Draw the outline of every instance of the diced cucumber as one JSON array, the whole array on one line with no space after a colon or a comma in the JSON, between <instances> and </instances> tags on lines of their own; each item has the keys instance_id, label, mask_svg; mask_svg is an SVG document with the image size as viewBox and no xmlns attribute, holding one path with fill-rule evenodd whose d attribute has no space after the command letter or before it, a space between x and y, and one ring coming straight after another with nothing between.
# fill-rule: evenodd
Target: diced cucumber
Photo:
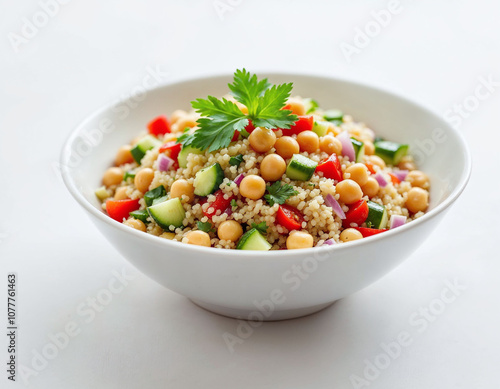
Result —
<instances>
[{"instance_id":1,"label":"diced cucumber","mask_svg":"<svg viewBox=\"0 0 500 389\"><path fill-rule=\"evenodd\" d=\"M165 201L168 200L169 197L167 195L153 199L152 204L153 205L155 205Z\"/></svg>"},{"instance_id":2,"label":"diced cucumber","mask_svg":"<svg viewBox=\"0 0 500 389\"><path fill-rule=\"evenodd\" d=\"M149 216L148 210L146 209L142 209L144 210L139 210L131 212L130 211L130 216L134 217L136 219L140 220L145 223L149 222L147 220L147 219Z\"/></svg>"},{"instance_id":3,"label":"diced cucumber","mask_svg":"<svg viewBox=\"0 0 500 389\"><path fill-rule=\"evenodd\" d=\"M178 162L180 167L182 168L186 168L187 166L187 158L189 154L204 154L204 151L201 150L190 146L183 146L178 156Z\"/></svg>"},{"instance_id":4,"label":"diced cucumber","mask_svg":"<svg viewBox=\"0 0 500 389\"><path fill-rule=\"evenodd\" d=\"M320 137L326 135L327 130L329 126L329 123L325 121L315 121L313 127L312 131L313 131Z\"/></svg>"},{"instance_id":5,"label":"diced cucumber","mask_svg":"<svg viewBox=\"0 0 500 389\"><path fill-rule=\"evenodd\" d=\"M300 154L294 154L289 162L286 170L286 174L289 178L293 180L306 181L310 179L314 173L317 163L306 157Z\"/></svg>"},{"instance_id":6,"label":"diced cucumber","mask_svg":"<svg viewBox=\"0 0 500 389\"><path fill-rule=\"evenodd\" d=\"M147 135L139 141L131 150L131 153L135 161L140 164L140 162L145 155L147 151L162 144L157 138L150 135Z\"/></svg>"},{"instance_id":7,"label":"diced cucumber","mask_svg":"<svg viewBox=\"0 0 500 389\"><path fill-rule=\"evenodd\" d=\"M325 111L323 116L326 121L333 122L337 125L342 123L343 117L343 112L339 110L334 109Z\"/></svg>"},{"instance_id":8,"label":"diced cucumber","mask_svg":"<svg viewBox=\"0 0 500 389\"><path fill-rule=\"evenodd\" d=\"M268 251L272 246L262 235L256 228L252 228L252 229L245 233L240 239L237 246L237 249L244 250L255 250Z\"/></svg>"},{"instance_id":9,"label":"diced cucumber","mask_svg":"<svg viewBox=\"0 0 500 389\"><path fill-rule=\"evenodd\" d=\"M166 191L164 186L162 185L161 185L157 187L156 188L149 191L144 194L144 198L145 202L148 207L152 205L153 205L153 201L158 198L160 198L166 195Z\"/></svg>"},{"instance_id":10,"label":"diced cucumber","mask_svg":"<svg viewBox=\"0 0 500 389\"><path fill-rule=\"evenodd\" d=\"M364 142L362 142L354 138L351 138L351 142L353 145L353 146L355 153L355 161L358 162L362 162L363 158L365 153L364 152L365 149Z\"/></svg>"},{"instance_id":11,"label":"diced cucumber","mask_svg":"<svg viewBox=\"0 0 500 389\"><path fill-rule=\"evenodd\" d=\"M377 229L381 229L387 226L388 219L388 215L385 206L379 204L368 200L367 205L368 203L369 212L368 216L365 222L368 227Z\"/></svg>"},{"instance_id":12,"label":"diced cucumber","mask_svg":"<svg viewBox=\"0 0 500 389\"><path fill-rule=\"evenodd\" d=\"M102 186L95 191L95 194L100 201L103 201L110 197L110 193L108 191L105 187L106 186Z\"/></svg>"},{"instance_id":13,"label":"diced cucumber","mask_svg":"<svg viewBox=\"0 0 500 389\"><path fill-rule=\"evenodd\" d=\"M305 108L306 114L308 114L314 112L319 106L318 102L316 100L309 98L307 98L303 100L303 101Z\"/></svg>"},{"instance_id":14,"label":"diced cucumber","mask_svg":"<svg viewBox=\"0 0 500 389\"><path fill-rule=\"evenodd\" d=\"M181 202L179 198L174 198L155 205L153 205L147 208L149 214L156 222L159 226L166 230L168 230L170 226L181 227L183 223L185 216L185 211Z\"/></svg>"},{"instance_id":15,"label":"diced cucumber","mask_svg":"<svg viewBox=\"0 0 500 389\"><path fill-rule=\"evenodd\" d=\"M407 155L409 147L407 144L400 144L395 142L387 141L379 141L374 144L375 146L375 154L383 159L387 164L392 165L397 165L405 155Z\"/></svg>"},{"instance_id":16,"label":"diced cucumber","mask_svg":"<svg viewBox=\"0 0 500 389\"><path fill-rule=\"evenodd\" d=\"M217 190L222 182L224 178L224 173L219 163L216 163L197 172L193 183L194 187L194 193L199 196L207 196Z\"/></svg>"}]
</instances>

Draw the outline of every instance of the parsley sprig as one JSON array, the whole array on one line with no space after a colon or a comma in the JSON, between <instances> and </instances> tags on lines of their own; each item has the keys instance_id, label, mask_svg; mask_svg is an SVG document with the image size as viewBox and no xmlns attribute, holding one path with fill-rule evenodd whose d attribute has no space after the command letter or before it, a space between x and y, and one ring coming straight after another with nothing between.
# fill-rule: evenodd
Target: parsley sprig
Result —
<instances>
[{"instance_id":1,"label":"parsley sprig","mask_svg":"<svg viewBox=\"0 0 500 389\"><path fill-rule=\"evenodd\" d=\"M265 186L268 193L264 197L271 207L276 203L280 204L284 204L287 199L299 193L294 189L292 185L286 183L281 186L281 181L277 181L271 185Z\"/></svg>"},{"instance_id":2,"label":"parsley sprig","mask_svg":"<svg viewBox=\"0 0 500 389\"><path fill-rule=\"evenodd\" d=\"M290 110L283 110L293 87L292 82L278 85L271 85L266 78L259 81L256 75L252 75L243 68L234 73L233 83L228 85L235 99L246 106L249 114L244 114L235 103L224 98L220 99L210 96L205 99L199 98L191 102L192 106L201 117L198 121L199 128L191 134L185 133L176 142L203 150L207 149L211 152L229 146L235 131L242 131L251 121L255 127L264 127L270 129L281 128L288 129L297 120L297 116L292 114Z\"/></svg>"}]
</instances>

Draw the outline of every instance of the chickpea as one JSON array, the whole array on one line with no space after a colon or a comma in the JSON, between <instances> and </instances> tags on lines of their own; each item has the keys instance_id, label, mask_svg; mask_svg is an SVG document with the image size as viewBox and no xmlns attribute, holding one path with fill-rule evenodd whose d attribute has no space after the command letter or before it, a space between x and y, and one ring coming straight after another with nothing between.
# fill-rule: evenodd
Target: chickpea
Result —
<instances>
[{"instance_id":1,"label":"chickpea","mask_svg":"<svg viewBox=\"0 0 500 389\"><path fill-rule=\"evenodd\" d=\"M378 168L383 169L387 166L386 165L383 159L376 155L372 155L368 157L369 162L370 162L374 165L380 167Z\"/></svg>"},{"instance_id":2,"label":"chickpea","mask_svg":"<svg viewBox=\"0 0 500 389\"><path fill-rule=\"evenodd\" d=\"M297 141L299 144L301 152L302 151L308 152L309 153L313 153L317 151L319 147L319 140L318 136L315 132L311 131L303 131L297 135Z\"/></svg>"},{"instance_id":3,"label":"chickpea","mask_svg":"<svg viewBox=\"0 0 500 389\"><path fill-rule=\"evenodd\" d=\"M211 247L211 240L209 234L203 231L199 230L194 230L196 231L191 231L187 233L185 237L188 241L185 243L196 245L208 247Z\"/></svg>"},{"instance_id":4,"label":"chickpea","mask_svg":"<svg viewBox=\"0 0 500 389\"><path fill-rule=\"evenodd\" d=\"M123 145L125 146L120 147L116 155L115 160L115 164L118 166L125 164L130 163L134 161L133 157L130 151L132 147L133 146L127 145Z\"/></svg>"},{"instance_id":5,"label":"chickpea","mask_svg":"<svg viewBox=\"0 0 500 389\"><path fill-rule=\"evenodd\" d=\"M327 134L331 134L335 136L339 135L341 131L340 131L339 127L335 126L333 123L329 122L327 130Z\"/></svg>"},{"instance_id":6,"label":"chickpea","mask_svg":"<svg viewBox=\"0 0 500 389\"><path fill-rule=\"evenodd\" d=\"M194 197L194 189L193 185L184 179L177 179L172 185L170 191L170 198L182 198L182 196L186 196L185 202L189 203L193 201Z\"/></svg>"},{"instance_id":7,"label":"chickpea","mask_svg":"<svg viewBox=\"0 0 500 389\"><path fill-rule=\"evenodd\" d=\"M276 153L280 155L282 158L287 159L291 158L295 154L300 153L300 147L298 142L293 138L289 136L284 136L277 139L274 146L276 149Z\"/></svg>"},{"instance_id":8,"label":"chickpea","mask_svg":"<svg viewBox=\"0 0 500 389\"><path fill-rule=\"evenodd\" d=\"M410 182L413 188L414 187L419 187L425 189L429 188L429 177L424 173L418 170L414 170L409 172L406 178L406 180Z\"/></svg>"},{"instance_id":9,"label":"chickpea","mask_svg":"<svg viewBox=\"0 0 500 389\"><path fill-rule=\"evenodd\" d=\"M181 132L185 130L187 128L192 128L196 126L197 124L197 120L190 116L185 116L181 118L176 122L177 130L177 132Z\"/></svg>"},{"instance_id":10,"label":"chickpea","mask_svg":"<svg viewBox=\"0 0 500 389\"><path fill-rule=\"evenodd\" d=\"M248 108L243 104L239 102L235 102L235 103L243 114L248 114Z\"/></svg>"},{"instance_id":11,"label":"chickpea","mask_svg":"<svg viewBox=\"0 0 500 389\"><path fill-rule=\"evenodd\" d=\"M221 240L225 240L235 242L242 236L243 232L242 226L237 222L233 220L229 220L221 223L217 230L218 236Z\"/></svg>"},{"instance_id":12,"label":"chickpea","mask_svg":"<svg viewBox=\"0 0 500 389\"><path fill-rule=\"evenodd\" d=\"M116 191L114 197L115 200L124 200L128 198L127 191L127 187L119 187Z\"/></svg>"},{"instance_id":13,"label":"chickpea","mask_svg":"<svg viewBox=\"0 0 500 389\"><path fill-rule=\"evenodd\" d=\"M154 177L154 171L150 168L144 168L137 173L134 179L134 183L137 189L143 193L147 192L148 191L152 181Z\"/></svg>"},{"instance_id":14,"label":"chickpea","mask_svg":"<svg viewBox=\"0 0 500 389\"><path fill-rule=\"evenodd\" d=\"M418 187L414 187L408 192L408 196L406 202L406 206L410 212L415 213L421 211L425 211L428 207L428 201L429 193L423 189Z\"/></svg>"},{"instance_id":15,"label":"chickpea","mask_svg":"<svg viewBox=\"0 0 500 389\"><path fill-rule=\"evenodd\" d=\"M309 248L313 247L314 241L312 235L306 232L298 231L290 233L286 241L287 249L300 249Z\"/></svg>"},{"instance_id":16,"label":"chickpea","mask_svg":"<svg viewBox=\"0 0 500 389\"><path fill-rule=\"evenodd\" d=\"M398 164L398 168L402 170L410 170L408 171L416 170L417 168L414 162L410 160L405 160L403 157L403 160Z\"/></svg>"},{"instance_id":17,"label":"chickpea","mask_svg":"<svg viewBox=\"0 0 500 389\"><path fill-rule=\"evenodd\" d=\"M276 181L280 179L286 170L286 163L284 159L280 155L276 154L269 154L263 159L260 165L260 172L262 177L267 181Z\"/></svg>"},{"instance_id":18,"label":"chickpea","mask_svg":"<svg viewBox=\"0 0 500 389\"><path fill-rule=\"evenodd\" d=\"M371 141L367 140L364 143L365 148L364 149L365 155L372 156L370 155L374 155L375 149L374 145Z\"/></svg>"},{"instance_id":19,"label":"chickpea","mask_svg":"<svg viewBox=\"0 0 500 389\"><path fill-rule=\"evenodd\" d=\"M255 175L249 175L244 177L240 184L239 190L241 195L250 199L257 200L261 198L264 194L266 189L266 185L264 180L262 177Z\"/></svg>"},{"instance_id":20,"label":"chickpea","mask_svg":"<svg viewBox=\"0 0 500 389\"><path fill-rule=\"evenodd\" d=\"M342 231L340 235L340 240L343 242L347 242L362 239L363 237L361 233L357 230L353 228L347 228Z\"/></svg>"},{"instance_id":21,"label":"chickpea","mask_svg":"<svg viewBox=\"0 0 500 389\"><path fill-rule=\"evenodd\" d=\"M320 138L319 146L321 151L326 153L330 155L334 153L339 155L342 151L342 143L338 139L331 135L326 135Z\"/></svg>"},{"instance_id":22,"label":"chickpea","mask_svg":"<svg viewBox=\"0 0 500 389\"><path fill-rule=\"evenodd\" d=\"M295 98L291 98L287 101L287 105L291 108L289 108L292 112L293 114L298 115L305 115L306 113L305 106L301 100Z\"/></svg>"},{"instance_id":23,"label":"chickpea","mask_svg":"<svg viewBox=\"0 0 500 389\"><path fill-rule=\"evenodd\" d=\"M346 179L336 184L336 191L340 197L340 201L346 204L352 204L358 201L362 198L363 194L360 185L356 182L350 179Z\"/></svg>"},{"instance_id":24,"label":"chickpea","mask_svg":"<svg viewBox=\"0 0 500 389\"><path fill-rule=\"evenodd\" d=\"M161 234L160 237L163 238L167 239L172 240L175 238L175 233L171 232L165 232Z\"/></svg>"},{"instance_id":25,"label":"chickpea","mask_svg":"<svg viewBox=\"0 0 500 389\"><path fill-rule=\"evenodd\" d=\"M361 186L365 185L367 183L369 176L367 166L361 163L355 163L347 168L345 172L350 174L350 179L355 181L356 182Z\"/></svg>"},{"instance_id":26,"label":"chickpea","mask_svg":"<svg viewBox=\"0 0 500 389\"><path fill-rule=\"evenodd\" d=\"M376 196L377 195L380 188L378 181L374 178L373 177L369 177L367 181L361 188L364 194L365 195L371 198Z\"/></svg>"},{"instance_id":27,"label":"chickpea","mask_svg":"<svg viewBox=\"0 0 500 389\"><path fill-rule=\"evenodd\" d=\"M248 139L251 146L255 151L260 153L264 153L270 150L274 145L276 141L276 135L272 130L260 127L252 131Z\"/></svg>"},{"instance_id":28,"label":"chickpea","mask_svg":"<svg viewBox=\"0 0 500 389\"><path fill-rule=\"evenodd\" d=\"M171 115L169 119L170 119L171 124L177 123L180 119L185 117L188 115L186 111L182 110L175 110Z\"/></svg>"},{"instance_id":29,"label":"chickpea","mask_svg":"<svg viewBox=\"0 0 500 389\"><path fill-rule=\"evenodd\" d=\"M140 230L138 231L146 232L146 227L144 223L140 220L132 218L130 218L123 222L123 224L135 229Z\"/></svg>"},{"instance_id":30,"label":"chickpea","mask_svg":"<svg viewBox=\"0 0 500 389\"><path fill-rule=\"evenodd\" d=\"M124 174L122 170L117 167L113 167L106 170L103 176L103 180L102 181L103 183L106 187L120 184L122 182Z\"/></svg>"}]
</instances>

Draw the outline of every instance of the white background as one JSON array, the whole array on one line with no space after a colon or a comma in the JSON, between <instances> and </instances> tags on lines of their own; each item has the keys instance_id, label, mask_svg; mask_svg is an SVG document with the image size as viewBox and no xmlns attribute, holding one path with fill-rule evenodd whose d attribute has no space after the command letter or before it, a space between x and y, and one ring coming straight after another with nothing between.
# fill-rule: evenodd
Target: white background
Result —
<instances>
[{"instance_id":1,"label":"white background","mask_svg":"<svg viewBox=\"0 0 500 389\"><path fill-rule=\"evenodd\" d=\"M406 330L413 341L377 375L369 376L370 388L497 388L500 377L499 257L498 252L499 195L498 154L500 140L499 85L459 125L471 148L475 168L469 186L431 238L400 267L369 288L340 301L319 314L297 320L263 324L230 354L221 334L227 331L236 335L239 323L201 310L182 297L161 287L134 270L101 236L63 186L55 168L63 142L74 126L96 108L129 94L139 85L152 67L168 73L163 82L210 73L231 72L243 66L251 70L298 71L353 78L396 91L442 114L467 100L471 104L480 77L500 79L500 5L496 0L402 1L388 24L348 61L339 46L344 42L353 44L357 28L373 27L373 12L388 8L386 1L198 1L72 0L44 22L38 1L3 0L0 9L0 241L0 325L5 328L7 272L18 272L19 362L33 372L18 373L16 384L6 380L6 337L0 341L0 387L67 388L353 388L350 378L353 374L363 377L365 367L383 353L380 343L390 343ZM107 287L115 271L124 271L136 277L94 318L76 310ZM421 307L435 305L447 283L455 280L466 287L442 313L418 326L410 323ZM14 50L8 34L21 34L25 18L34 19L46 24ZM50 336L61 332L73 321L80 332L53 355ZM213 5L232 4L220 17ZM34 356L44 352L54 358L45 362Z\"/></svg>"}]
</instances>

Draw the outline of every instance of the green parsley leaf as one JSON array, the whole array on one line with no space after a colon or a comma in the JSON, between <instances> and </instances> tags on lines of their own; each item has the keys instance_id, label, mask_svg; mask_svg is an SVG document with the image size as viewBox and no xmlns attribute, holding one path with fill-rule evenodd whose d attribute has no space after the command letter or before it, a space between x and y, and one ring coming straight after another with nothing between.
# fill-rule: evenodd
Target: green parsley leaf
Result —
<instances>
[{"instance_id":1,"label":"green parsley leaf","mask_svg":"<svg viewBox=\"0 0 500 389\"><path fill-rule=\"evenodd\" d=\"M287 84L275 85L269 89L267 89L262 97L258 101L257 112L255 116L249 115L255 127L264 127L269 129L280 128L289 129L294 122L298 119L296 115L292 115L290 110L282 110L286 103L290 95L293 86L292 82Z\"/></svg>"},{"instance_id":2,"label":"green parsley leaf","mask_svg":"<svg viewBox=\"0 0 500 389\"><path fill-rule=\"evenodd\" d=\"M254 223L252 223L251 227L256 229L263 234L266 234L267 232L268 227L266 223L264 222L262 222L258 224Z\"/></svg>"},{"instance_id":3,"label":"green parsley leaf","mask_svg":"<svg viewBox=\"0 0 500 389\"><path fill-rule=\"evenodd\" d=\"M198 229L204 232L209 233L212 229L212 224L209 222L204 222L198 221L197 224Z\"/></svg>"},{"instance_id":4,"label":"green parsley leaf","mask_svg":"<svg viewBox=\"0 0 500 389\"><path fill-rule=\"evenodd\" d=\"M238 207L236 199L232 199L230 203L233 208Z\"/></svg>"},{"instance_id":5,"label":"green parsley leaf","mask_svg":"<svg viewBox=\"0 0 500 389\"><path fill-rule=\"evenodd\" d=\"M144 194L144 198L145 202L148 207L152 205L154 200L161 198L165 196L166 196L166 191L165 186L161 185L149 191Z\"/></svg>"},{"instance_id":6,"label":"green parsley leaf","mask_svg":"<svg viewBox=\"0 0 500 389\"><path fill-rule=\"evenodd\" d=\"M266 187L268 193L264 197L271 207L276 203L280 204L284 204L287 199L299 193L294 189L292 185L288 184L281 185L281 181L277 181L271 185Z\"/></svg>"},{"instance_id":7,"label":"green parsley leaf","mask_svg":"<svg viewBox=\"0 0 500 389\"><path fill-rule=\"evenodd\" d=\"M282 128L289 129L297 119L297 115L293 115L291 111L282 109L290 95L293 85L292 83L271 86L267 79L258 81L257 77L244 69L235 71L233 83L228 85L233 95L238 102L245 104L248 110L248 114L243 114L236 104L223 98L220 100L210 95L205 99L198 99L191 102L192 107L202 116L197 122L199 127L194 133L182 135L176 142L203 150L207 149L211 152L228 146L236 130L242 132L251 120L256 127L264 127L269 129Z\"/></svg>"},{"instance_id":8,"label":"green parsley leaf","mask_svg":"<svg viewBox=\"0 0 500 389\"><path fill-rule=\"evenodd\" d=\"M239 155L231 157L229 161L229 164L232 166L239 166L243 161L243 156L244 155L240 154Z\"/></svg>"},{"instance_id":9,"label":"green parsley leaf","mask_svg":"<svg viewBox=\"0 0 500 389\"><path fill-rule=\"evenodd\" d=\"M233 84L229 84L228 86L236 100L247 107L249 116L254 117L256 116L258 107L258 100L271 85L268 81L267 78L260 81L259 82L256 75L251 76L245 69L239 70L239 69L234 72Z\"/></svg>"},{"instance_id":10,"label":"green parsley leaf","mask_svg":"<svg viewBox=\"0 0 500 389\"><path fill-rule=\"evenodd\" d=\"M193 138L189 145L202 150L209 149L209 152L215 151L228 146L230 143L235 131L241 131L249 124L248 120L235 103L225 99L219 100L209 95L207 99L197 99L191 103L194 109L203 116L198 121L199 129L192 134ZM187 143L183 142L184 146Z\"/></svg>"}]
</instances>

